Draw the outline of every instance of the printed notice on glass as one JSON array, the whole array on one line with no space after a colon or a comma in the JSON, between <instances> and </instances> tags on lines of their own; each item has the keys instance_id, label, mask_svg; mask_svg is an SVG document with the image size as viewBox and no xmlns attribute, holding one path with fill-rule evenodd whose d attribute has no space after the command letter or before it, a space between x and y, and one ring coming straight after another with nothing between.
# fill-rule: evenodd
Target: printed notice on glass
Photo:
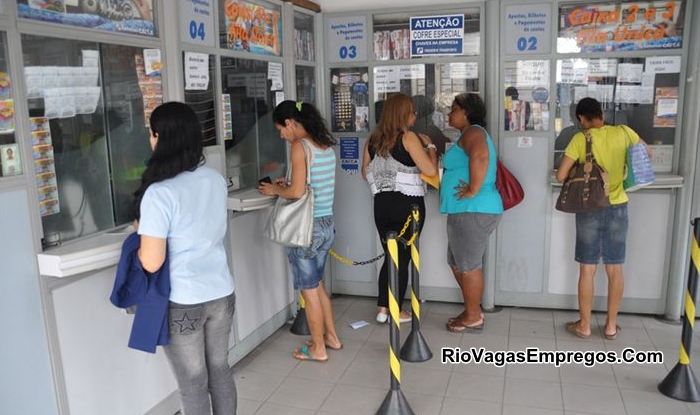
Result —
<instances>
[{"instance_id":1,"label":"printed notice on glass","mask_svg":"<svg viewBox=\"0 0 700 415\"><path fill-rule=\"evenodd\" d=\"M283 88L283 79L282 75L283 71L283 67L281 62L268 62L268 72L267 79L271 79L271 91L281 91Z\"/></svg>"},{"instance_id":2,"label":"printed notice on glass","mask_svg":"<svg viewBox=\"0 0 700 415\"><path fill-rule=\"evenodd\" d=\"M209 83L209 58L208 54L191 52L185 52L185 90L207 90Z\"/></svg>"},{"instance_id":3,"label":"printed notice on glass","mask_svg":"<svg viewBox=\"0 0 700 415\"><path fill-rule=\"evenodd\" d=\"M546 54L551 52L551 4L535 4L533 5L512 5L506 6L505 13L505 29L504 27L506 50L506 54Z\"/></svg>"},{"instance_id":4,"label":"printed notice on glass","mask_svg":"<svg viewBox=\"0 0 700 415\"><path fill-rule=\"evenodd\" d=\"M681 67L681 56L666 56L660 57L656 57L647 57L645 63L647 72L656 73L680 73Z\"/></svg>"},{"instance_id":5,"label":"printed notice on glass","mask_svg":"<svg viewBox=\"0 0 700 415\"><path fill-rule=\"evenodd\" d=\"M328 25L326 29L327 39L327 54L329 62L346 62L363 61L367 60L367 21L366 16L348 16L342 17L332 18L328 20Z\"/></svg>"}]
</instances>

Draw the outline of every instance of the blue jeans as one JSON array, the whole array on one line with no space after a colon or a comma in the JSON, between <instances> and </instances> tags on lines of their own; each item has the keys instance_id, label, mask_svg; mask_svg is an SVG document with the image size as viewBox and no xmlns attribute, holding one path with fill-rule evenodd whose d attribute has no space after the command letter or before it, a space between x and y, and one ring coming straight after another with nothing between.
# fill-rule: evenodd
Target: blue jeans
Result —
<instances>
[{"instance_id":1,"label":"blue jeans","mask_svg":"<svg viewBox=\"0 0 700 415\"><path fill-rule=\"evenodd\" d=\"M232 369L228 363L229 339L235 307L235 292L228 296L204 303L187 305L169 302L170 342L164 349L178 383L184 415L236 415L237 405L237 393Z\"/></svg>"},{"instance_id":2,"label":"blue jeans","mask_svg":"<svg viewBox=\"0 0 700 415\"><path fill-rule=\"evenodd\" d=\"M582 264L598 264L601 258L606 265L621 264L625 263L626 247L626 239L628 228L628 216L627 203L612 205L603 209L589 213L576 213L576 237L575 260Z\"/></svg>"},{"instance_id":3,"label":"blue jeans","mask_svg":"<svg viewBox=\"0 0 700 415\"><path fill-rule=\"evenodd\" d=\"M311 247L303 247L287 248L287 254L294 283L294 288L298 290L313 289L318 287L324 276L324 269L328 254L333 244L335 234L334 221L332 216L325 216L314 219L312 242Z\"/></svg>"}]
</instances>

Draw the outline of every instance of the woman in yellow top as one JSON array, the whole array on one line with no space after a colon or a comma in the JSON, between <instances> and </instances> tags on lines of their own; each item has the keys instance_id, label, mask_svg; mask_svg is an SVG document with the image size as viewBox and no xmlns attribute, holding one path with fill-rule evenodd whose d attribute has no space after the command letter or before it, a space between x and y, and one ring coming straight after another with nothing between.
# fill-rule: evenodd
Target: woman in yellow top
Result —
<instances>
[{"instance_id":1,"label":"woman in yellow top","mask_svg":"<svg viewBox=\"0 0 700 415\"><path fill-rule=\"evenodd\" d=\"M576 106L576 117L579 121L582 129L590 132L592 143L592 153L596 160L608 173L610 207L593 212L576 214L576 236L575 259L579 264L578 298L580 319L566 324L566 330L581 338L589 338L591 333L591 316L594 287L594 278L599 261L602 257L608 279L607 318L603 333L606 339L612 340L616 338L619 327L616 320L623 294L624 283L622 267L625 261L626 239L628 226L627 195L623 187L627 148L641 140L637 133L628 127L605 125L603 113L600 103L592 98L583 98ZM585 158L586 139L584 133L578 132L566 148L564 156L556 175L558 182L564 182L576 161L583 162Z\"/></svg>"}]
</instances>

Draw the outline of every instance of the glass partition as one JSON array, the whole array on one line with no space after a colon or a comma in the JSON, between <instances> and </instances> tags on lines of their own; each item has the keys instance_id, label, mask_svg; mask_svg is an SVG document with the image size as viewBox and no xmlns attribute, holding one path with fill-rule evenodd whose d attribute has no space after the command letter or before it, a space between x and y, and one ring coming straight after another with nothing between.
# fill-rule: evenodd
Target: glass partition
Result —
<instances>
[{"instance_id":1,"label":"glass partition","mask_svg":"<svg viewBox=\"0 0 700 415\"><path fill-rule=\"evenodd\" d=\"M400 92L412 97L417 117L412 131L429 135L438 148L438 154L444 154L446 143L458 136L460 132L447 124L448 114L455 95L464 92L479 92L479 70L477 62L454 62L448 63L378 66L374 68L374 89L375 121L378 122L383 102L391 95Z\"/></svg>"},{"instance_id":2,"label":"glass partition","mask_svg":"<svg viewBox=\"0 0 700 415\"><path fill-rule=\"evenodd\" d=\"M0 35L0 177L6 177L19 175L23 173L23 168L20 155L20 150L15 133L15 119L13 93L13 83L8 71L8 66L6 40L6 36L3 31Z\"/></svg>"},{"instance_id":3,"label":"glass partition","mask_svg":"<svg viewBox=\"0 0 700 415\"><path fill-rule=\"evenodd\" d=\"M275 177L285 176L286 168L286 146L275 127L272 118L272 112L277 102L277 98L281 92L273 89L273 79L268 79L269 67L273 65L281 71L281 65L275 63L241 58L221 57L222 92L222 105L226 154L226 169L229 182L229 191L257 186L258 179L266 176Z\"/></svg>"},{"instance_id":4,"label":"glass partition","mask_svg":"<svg viewBox=\"0 0 700 415\"><path fill-rule=\"evenodd\" d=\"M679 93L681 56L652 56L643 58L598 58L584 59L580 58L562 59L557 61L556 77L557 87L557 115L555 123L555 130L557 137L555 143L554 168L558 167L566 147L573 136L579 129L575 116L575 106L582 97L592 97L601 102L604 112L604 119L607 124L626 124L633 128L653 149L652 163L656 172L671 172L677 118L679 107Z\"/></svg>"},{"instance_id":5,"label":"glass partition","mask_svg":"<svg viewBox=\"0 0 700 415\"><path fill-rule=\"evenodd\" d=\"M550 60L520 60L504 62L504 115L505 119L504 130L509 131L549 131L550 117L549 103L550 99Z\"/></svg>"},{"instance_id":6,"label":"glass partition","mask_svg":"<svg viewBox=\"0 0 700 415\"><path fill-rule=\"evenodd\" d=\"M152 106L162 99L162 87L159 76L146 74L144 67L144 49L126 46L26 35L21 35L34 159L45 244L54 244L99 232L133 220L133 192L138 188L145 163L151 152L148 139L147 118Z\"/></svg>"}]
</instances>

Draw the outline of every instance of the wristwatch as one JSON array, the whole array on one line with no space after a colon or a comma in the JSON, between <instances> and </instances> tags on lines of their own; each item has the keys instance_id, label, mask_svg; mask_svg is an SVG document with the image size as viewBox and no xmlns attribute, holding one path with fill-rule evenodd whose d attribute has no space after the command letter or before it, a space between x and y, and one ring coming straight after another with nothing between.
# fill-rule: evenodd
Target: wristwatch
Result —
<instances>
[{"instance_id":1,"label":"wristwatch","mask_svg":"<svg viewBox=\"0 0 700 415\"><path fill-rule=\"evenodd\" d=\"M433 149L437 150L437 148L435 144L434 143L430 143L424 146L426 147L424 148L429 149Z\"/></svg>"}]
</instances>

